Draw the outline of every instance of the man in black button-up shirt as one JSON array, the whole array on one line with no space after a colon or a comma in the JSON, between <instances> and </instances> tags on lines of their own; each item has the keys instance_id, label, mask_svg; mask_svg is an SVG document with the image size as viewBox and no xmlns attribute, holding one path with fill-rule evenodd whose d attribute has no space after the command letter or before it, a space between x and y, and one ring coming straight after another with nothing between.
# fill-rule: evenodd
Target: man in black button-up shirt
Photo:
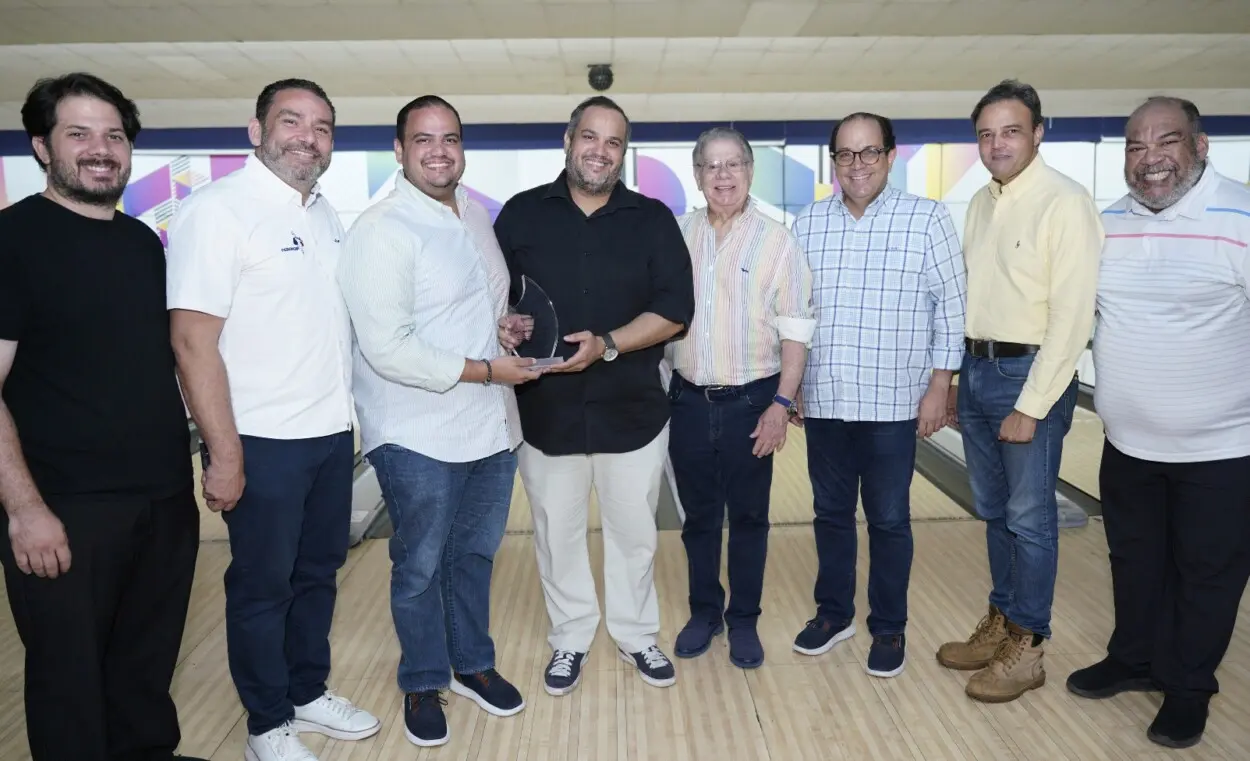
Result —
<instances>
[{"instance_id":1,"label":"man in black button-up shirt","mask_svg":"<svg viewBox=\"0 0 1250 761\"><path fill-rule=\"evenodd\" d=\"M512 273L514 295L519 294L521 277L528 276L546 292L554 305L563 339L556 350L565 361L516 392L525 442L520 451L520 472L533 510L539 567L552 626L548 641L555 651L546 675L547 691L557 695L572 691L580 676L581 664L593 640L600 616L585 538L590 487L595 487L604 526L607 626L624 660L635 665L646 682L663 687L676 681L672 665L656 646L659 617L652 571L656 540L655 516L667 447L669 409L659 371L664 342L683 333L694 315L693 283L689 253L672 212L661 203L629 190L619 181L630 130L626 116L612 100L596 95L574 109L565 138L566 168L554 182L518 194L503 207L494 228Z\"/></svg>"}]
</instances>

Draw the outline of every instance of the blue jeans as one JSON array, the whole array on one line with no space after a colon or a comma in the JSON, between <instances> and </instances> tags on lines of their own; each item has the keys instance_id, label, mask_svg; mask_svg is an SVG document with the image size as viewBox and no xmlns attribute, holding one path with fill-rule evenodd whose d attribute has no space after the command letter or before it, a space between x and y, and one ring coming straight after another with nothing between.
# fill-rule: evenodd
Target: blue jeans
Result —
<instances>
[{"instance_id":1,"label":"blue jeans","mask_svg":"<svg viewBox=\"0 0 1250 761\"><path fill-rule=\"evenodd\" d=\"M246 486L234 509L223 514L228 530L232 558L224 578L229 669L247 715L248 732L256 736L278 727L294 716L294 706L308 703L324 694L331 663L329 637L337 593L337 573L345 561L349 543L355 441L350 431L311 439L281 440L241 436Z\"/></svg>"},{"instance_id":2,"label":"blue jeans","mask_svg":"<svg viewBox=\"0 0 1250 761\"><path fill-rule=\"evenodd\" d=\"M730 628L755 628L759 616L769 534L769 507L773 468L773 455L760 458L751 453L756 440L749 437L777 393L779 376L764 378L728 391L703 393L674 372L670 386L671 413L669 451L680 500L685 514L682 532L688 563L690 616L717 623L723 618ZM729 523L727 564L731 597L727 609L720 579L722 535L727 507Z\"/></svg>"},{"instance_id":3,"label":"blue jeans","mask_svg":"<svg viewBox=\"0 0 1250 761\"><path fill-rule=\"evenodd\" d=\"M866 422L805 418L809 475L814 495L814 531L819 570L814 590L818 617L835 624L849 623L854 617L857 547L856 509L861 491L869 537L868 629L875 636L904 634L907 618L907 598L913 554L913 539L910 518L910 486L915 465L917 421Z\"/></svg>"},{"instance_id":4,"label":"blue jeans","mask_svg":"<svg viewBox=\"0 0 1250 761\"><path fill-rule=\"evenodd\" d=\"M514 452L502 451L477 461L448 464L393 444L385 444L366 455L375 469L394 529L389 548L392 563L391 611L402 654L397 674L399 689L405 693L447 688L452 672L464 675L479 673L495 666L495 646L489 634L490 591L494 556L505 532L517 464Z\"/></svg>"},{"instance_id":5,"label":"blue jeans","mask_svg":"<svg viewBox=\"0 0 1250 761\"><path fill-rule=\"evenodd\" d=\"M998 440L1001 424L1013 411L1033 363L1033 357L988 359L964 356L957 397L959 422L976 513L986 523L987 545L992 582L990 600L1012 623L1049 639L1058 554L1058 520L1056 490L1064 438L1071 427L1079 388L1075 378L1045 417L1037 422L1033 439L1026 444L1008 443Z\"/></svg>"}]
</instances>

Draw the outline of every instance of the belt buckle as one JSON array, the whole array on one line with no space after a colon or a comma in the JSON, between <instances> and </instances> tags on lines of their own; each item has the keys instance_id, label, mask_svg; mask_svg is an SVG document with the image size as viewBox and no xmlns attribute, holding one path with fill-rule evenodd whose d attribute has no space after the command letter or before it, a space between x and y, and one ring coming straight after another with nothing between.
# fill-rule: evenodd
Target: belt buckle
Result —
<instances>
[{"instance_id":1,"label":"belt buckle","mask_svg":"<svg viewBox=\"0 0 1250 761\"><path fill-rule=\"evenodd\" d=\"M710 396L712 392L722 390L726 388L725 386L705 386L703 392L706 400L710 403L712 402L711 396Z\"/></svg>"},{"instance_id":2,"label":"belt buckle","mask_svg":"<svg viewBox=\"0 0 1250 761\"><path fill-rule=\"evenodd\" d=\"M991 360L997 359L995 352L995 348L996 342L987 339L985 342L987 349L987 358Z\"/></svg>"}]
</instances>

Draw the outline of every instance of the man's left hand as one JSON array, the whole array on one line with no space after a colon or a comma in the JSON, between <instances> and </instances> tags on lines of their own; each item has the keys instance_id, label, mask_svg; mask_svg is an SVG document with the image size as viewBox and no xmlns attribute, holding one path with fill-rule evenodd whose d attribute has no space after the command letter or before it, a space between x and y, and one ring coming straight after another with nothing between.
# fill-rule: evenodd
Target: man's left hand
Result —
<instances>
[{"instance_id":1,"label":"man's left hand","mask_svg":"<svg viewBox=\"0 0 1250 761\"><path fill-rule=\"evenodd\" d=\"M785 444L789 412L786 408L774 402L761 416L751 437L756 440L753 449L753 455L761 458L782 450Z\"/></svg>"},{"instance_id":2,"label":"man's left hand","mask_svg":"<svg viewBox=\"0 0 1250 761\"><path fill-rule=\"evenodd\" d=\"M923 439L927 439L945 426L947 421L947 389L939 386L931 386L923 396L919 406L918 421L918 435Z\"/></svg>"},{"instance_id":3,"label":"man's left hand","mask_svg":"<svg viewBox=\"0 0 1250 761\"><path fill-rule=\"evenodd\" d=\"M549 367L547 372L579 372L585 369L602 357L607 348L601 338L589 331L582 331L564 337L565 342L581 344L579 348L575 354L563 363Z\"/></svg>"},{"instance_id":4,"label":"man's left hand","mask_svg":"<svg viewBox=\"0 0 1250 761\"><path fill-rule=\"evenodd\" d=\"M1037 420L1015 409L1004 421L1000 428L999 439L1009 443L1027 443L1033 440Z\"/></svg>"}]
</instances>

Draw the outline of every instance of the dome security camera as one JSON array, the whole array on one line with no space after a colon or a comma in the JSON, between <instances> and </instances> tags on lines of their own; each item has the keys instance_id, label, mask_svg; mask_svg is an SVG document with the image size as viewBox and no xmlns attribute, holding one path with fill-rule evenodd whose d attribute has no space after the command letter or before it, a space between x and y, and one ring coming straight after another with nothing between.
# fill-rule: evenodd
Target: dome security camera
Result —
<instances>
[{"instance_id":1,"label":"dome security camera","mask_svg":"<svg viewBox=\"0 0 1250 761\"><path fill-rule=\"evenodd\" d=\"M612 85L614 81L614 76L610 64L594 64L589 66L588 83L594 90L602 92L608 90Z\"/></svg>"}]
</instances>

